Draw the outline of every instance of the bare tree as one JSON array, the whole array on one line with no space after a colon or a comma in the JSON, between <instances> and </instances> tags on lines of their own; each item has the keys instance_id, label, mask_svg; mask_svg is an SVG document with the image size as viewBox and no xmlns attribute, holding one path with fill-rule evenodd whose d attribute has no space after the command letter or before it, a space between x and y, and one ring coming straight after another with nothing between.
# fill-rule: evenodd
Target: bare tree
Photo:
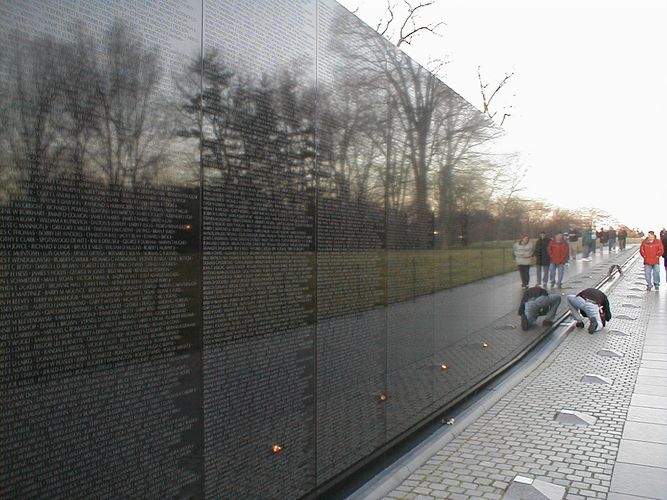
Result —
<instances>
[{"instance_id":1,"label":"bare tree","mask_svg":"<svg viewBox=\"0 0 667 500\"><path fill-rule=\"evenodd\" d=\"M477 70L483 107L482 110L489 118L494 119L498 115L498 111L492 111L491 104L493 100L503 88L514 74L514 72L505 74L493 91L489 92L489 84L484 82L481 73L481 68L479 65ZM510 107L503 110L503 114L500 118L499 125L502 126L507 118L511 116L509 112Z\"/></svg>"},{"instance_id":2,"label":"bare tree","mask_svg":"<svg viewBox=\"0 0 667 500\"><path fill-rule=\"evenodd\" d=\"M422 32L430 32L428 33L439 35L438 29L445 24L443 22L433 22L427 23L421 17L421 13L431 5L435 4L435 0L417 3L407 0L403 0L401 7L397 2L392 3L391 0L387 0L387 5L385 13L378 21L376 27L376 31L399 47L404 43L410 45L415 37Z\"/></svg>"}]
</instances>

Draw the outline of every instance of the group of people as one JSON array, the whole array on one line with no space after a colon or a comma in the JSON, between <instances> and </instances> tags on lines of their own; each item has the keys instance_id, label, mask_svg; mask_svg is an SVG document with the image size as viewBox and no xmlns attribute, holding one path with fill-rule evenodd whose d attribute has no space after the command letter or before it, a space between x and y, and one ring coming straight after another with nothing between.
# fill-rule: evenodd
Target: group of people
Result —
<instances>
[{"instance_id":1,"label":"group of people","mask_svg":"<svg viewBox=\"0 0 667 500\"><path fill-rule=\"evenodd\" d=\"M522 286L527 289L530 281L530 267L532 263L532 258L535 257L537 277L537 285L541 283L546 287L549 281L552 287L562 288L562 283L564 272L564 268L570 256L570 245L565 239L562 232L557 233L553 238L548 238L545 232L540 232L539 238L534 244L530 242L529 236L525 233L513 246L513 256L517 264L521 278Z\"/></svg>"},{"instance_id":2,"label":"group of people","mask_svg":"<svg viewBox=\"0 0 667 500\"><path fill-rule=\"evenodd\" d=\"M618 244L618 251L623 251L626 247L627 238L628 234L626 229L622 228L617 231L611 226L606 230L602 227L598 230L590 229L586 229L581 233L583 256L582 260L586 261L590 261L590 255L595 253L599 242L600 255L604 255L604 248L607 247L609 252L611 253L617 250L617 242Z\"/></svg>"},{"instance_id":3,"label":"group of people","mask_svg":"<svg viewBox=\"0 0 667 500\"><path fill-rule=\"evenodd\" d=\"M617 231L611 226L606 231L603 227L598 231L591 229L585 229L581 231L575 227L570 227L566 233L560 232L556 233L553 238L549 238L544 231L539 233L539 238L532 244L527 234L523 234L520 240L513 244L513 257L517 264L521 279L522 287L527 288L530 281L530 268L533 258L535 258L537 285L547 286L550 281L551 287L562 288L562 283L565 267L569 260L576 260L580 237L582 242L583 252L582 261L591 261L590 255L595 253L597 244L599 244L601 256L606 245L610 253L616 251L618 241L618 250L622 251L626 249L627 231L623 228Z\"/></svg>"},{"instance_id":4,"label":"group of people","mask_svg":"<svg viewBox=\"0 0 667 500\"><path fill-rule=\"evenodd\" d=\"M546 316L542 323L545 327L553 325L555 316L561 301L561 295L557 293L550 293L539 284L547 285L547 274L540 274L548 262L549 276L553 287L555 274L561 261L563 265L570 254L566 249L573 240L564 241L562 233L557 233L552 240L547 238L543 231L540 237L532 247L532 252L527 251L530 246L528 236L524 235L521 240L514 245L514 254L518 265L525 290L517 314L521 317L521 326L524 331L536 325L539 316ZM579 329L584 327L584 316L589 319L588 332L592 334L601 330L612 317L609 301L605 293L595 288L587 288L576 294L567 295L568 307ZM644 267L647 291L660 289L660 257L662 257L667 281L667 230L663 228L658 238L654 231L649 231L646 238L640 244L640 254L644 260ZM537 285L528 288L530 259L535 256L537 263ZM622 238L617 234L620 249L625 249L626 235ZM561 288L562 270L557 279L558 287ZM586 231L583 235L585 245ZM527 266L522 272L521 266ZM555 257L556 264L552 266Z\"/></svg>"}]
</instances>

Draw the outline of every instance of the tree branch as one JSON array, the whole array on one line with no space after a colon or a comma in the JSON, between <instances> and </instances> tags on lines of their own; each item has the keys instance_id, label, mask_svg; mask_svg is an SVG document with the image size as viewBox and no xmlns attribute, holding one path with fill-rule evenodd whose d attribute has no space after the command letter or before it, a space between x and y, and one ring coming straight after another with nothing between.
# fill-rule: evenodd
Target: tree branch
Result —
<instances>
[{"instance_id":1,"label":"tree branch","mask_svg":"<svg viewBox=\"0 0 667 500\"><path fill-rule=\"evenodd\" d=\"M415 7L412 6L408 0L403 0L408 9L408 13L399 31L399 39L395 46L399 47L404 42L410 45L411 41L411 38L417 33L422 30L426 30L432 33L437 34L435 30L445 23L439 22L434 25L430 24L418 27L416 26L415 21L416 13L420 8L427 7L433 4L434 0L429 2L421 3ZM411 21L413 29L409 33L405 34L406 27Z\"/></svg>"}]
</instances>

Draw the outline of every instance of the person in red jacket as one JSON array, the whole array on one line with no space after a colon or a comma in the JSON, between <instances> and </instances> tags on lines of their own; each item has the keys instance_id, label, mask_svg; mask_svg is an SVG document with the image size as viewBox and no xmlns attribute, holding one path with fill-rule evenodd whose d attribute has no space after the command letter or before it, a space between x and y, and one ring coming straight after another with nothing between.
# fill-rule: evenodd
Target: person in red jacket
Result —
<instances>
[{"instance_id":1,"label":"person in red jacket","mask_svg":"<svg viewBox=\"0 0 667 500\"><path fill-rule=\"evenodd\" d=\"M565 263L567 262L569 255L569 243L563 239L563 234L559 232L555 236L553 240L549 242L548 248L548 252L550 260L549 275L552 289L557 283L558 289L562 288L562 282Z\"/></svg>"},{"instance_id":2,"label":"person in red jacket","mask_svg":"<svg viewBox=\"0 0 667 500\"><path fill-rule=\"evenodd\" d=\"M661 240L656 238L654 231L649 231L647 237L642 242L640 246L640 254L644 260L644 269L647 286L646 290L650 291L654 285L656 291L659 290L660 278L660 269L659 260L665 251Z\"/></svg>"}]
</instances>

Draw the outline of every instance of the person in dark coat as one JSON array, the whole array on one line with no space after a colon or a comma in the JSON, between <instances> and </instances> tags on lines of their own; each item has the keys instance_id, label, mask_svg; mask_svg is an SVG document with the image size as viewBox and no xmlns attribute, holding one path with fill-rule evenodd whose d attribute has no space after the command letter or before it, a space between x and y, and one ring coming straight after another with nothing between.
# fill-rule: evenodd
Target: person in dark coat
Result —
<instances>
[{"instance_id":1,"label":"person in dark coat","mask_svg":"<svg viewBox=\"0 0 667 500\"><path fill-rule=\"evenodd\" d=\"M596 233L599 247L600 251L600 254L603 255L604 253L603 251L605 246L608 244L609 238L609 233L606 231L601 227L599 231Z\"/></svg>"},{"instance_id":2,"label":"person in dark coat","mask_svg":"<svg viewBox=\"0 0 667 500\"><path fill-rule=\"evenodd\" d=\"M625 228L621 228L618 232L618 241L619 249L620 251L624 251L626 247L627 234L627 230Z\"/></svg>"},{"instance_id":3,"label":"person in dark coat","mask_svg":"<svg viewBox=\"0 0 667 500\"><path fill-rule=\"evenodd\" d=\"M521 322L522 330L527 330L536 324L537 316L546 315L543 321L543 326L551 326L561 301L561 294L549 294L545 289L538 286L534 286L525 290L518 311L518 315L521 316Z\"/></svg>"},{"instance_id":4,"label":"person in dark coat","mask_svg":"<svg viewBox=\"0 0 667 500\"><path fill-rule=\"evenodd\" d=\"M663 245L663 264L665 268L665 272L666 282L667 280L667 230L662 229L661 234L661 241Z\"/></svg>"},{"instance_id":5,"label":"person in dark coat","mask_svg":"<svg viewBox=\"0 0 667 500\"><path fill-rule=\"evenodd\" d=\"M533 254L535 258L537 279L537 284L541 284L546 287L547 286L550 261L548 249L550 238L547 237L545 232L543 231L539 233L539 237L535 243Z\"/></svg>"},{"instance_id":6,"label":"person in dark coat","mask_svg":"<svg viewBox=\"0 0 667 500\"><path fill-rule=\"evenodd\" d=\"M609 302L607 296L600 290L593 288L586 288L576 295L571 294L567 296L568 306L572 315L576 322L576 326L580 328L584 328L583 316L588 317L590 321L588 332L592 334L600 330L611 320L612 316Z\"/></svg>"}]
</instances>

